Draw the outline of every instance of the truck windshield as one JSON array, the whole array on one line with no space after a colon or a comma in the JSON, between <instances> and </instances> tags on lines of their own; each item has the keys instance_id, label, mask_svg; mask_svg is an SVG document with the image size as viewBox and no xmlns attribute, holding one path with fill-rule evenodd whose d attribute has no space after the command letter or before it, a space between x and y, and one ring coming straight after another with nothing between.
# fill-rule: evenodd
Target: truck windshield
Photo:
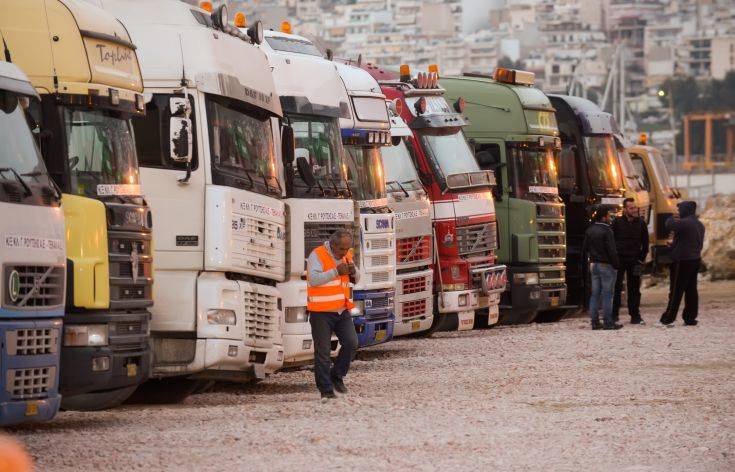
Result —
<instances>
[{"instance_id":1,"label":"truck windshield","mask_svg":"<svg viewBox=\"0 0 735 472\"><path fill-rule=\"evenodd\" d=\"M635 192L641 191L643 188L640 178L637 174L632 162L630 155L626 149L622 148L617 149L620 167L626 182L626 187Z\"/></svg>"},{"instance_id":2,"label":"truck windshield","mask_svg":"<svg viewBox=\"0 0 735 472\"><path fill-rule=\"evenodd\" d=\"M135 144L130 120L113 111L101 109L87 109L64 107L63 112L71 181L71 193L93 197L114 194L139 195L138 165Z\"/></svg>"},{"instance_id":3,"label":"truck windshield","mask_svg":"<svg viewBox=\"0 0 735 472\"><path fill-rule=\"evenodd\" d=\"M386 190L382 163L380 149L375 147L346 146L347 154L347 169L348 183L353 194L353 198L357 200L374 200L386 198Z\"/></svg>"},{"instance_id":4,"label":"truck windshield","mask_svg":"<svg viewBox=\"0 0 735 472\"><path fill-rule=\"evenodd\" d=\"M403 138L398 145L388 146L381 148L382 161L385 173L386 186L388 190L402 192L403 189L410 190L418 190L422 188L408 149Z\"/></svg>"},{"instance_id":5,"label":"truck windshield","mask_svg":"<svg viewBox=\"0 0 735 472\"><path fill-rule=\"evenodd\" d=\"M38 182L46 186L50 185L45 166L41 158L17 97L14 93L0 90L0 147L0 179L14 182L26 187L15 179L20 179L26 182Z\"/></svg>"},{"instance_id":6,"label":"truck windshield","mask_svg":"<svg viewBox=\"0 0 735 472\"><path fill-rule=\"evenodd\" d=\"M270 118L268 114L251 108L240 102L222 97L207 95L206 106L209 127L210 147L212 155L212 179L214 184L223 185L266 193L276 196L281 194L276 168L276 159Z\"/></svg>"},{"instance_id":7,"label":"truck windshield","mask_svg":"<svg viewBox=\"0 0 735 472\"><path fill-rule=\"evenodd\" d=\"M340 130L337 118L332 118L298 115L291 115L290 117L296 140L294 167L294 196L308 198L327 196L347 198L350 194L346 181L345 159ZM309 188L298 169L298 162L300 158L306 162L315 178L317 185Z\"/></svg>"},{"instance_id":8,"label":"truck windshield","mask_svg":"<svg viewBox=\"0 0 735 472\"><path fill-rule=\"evenodd\" d=\"M558 178L556 166L556 157L553 147L530 147L525 144L512 144L508 146L509 156L513 164L513 170L516 177L516 193L519 198L523 198L528 194L558 194Z\"/></svg>"},{"instance_id":9,"label":"truck windshield","mask_svg":"<svg viewBox=\"0 0 735 472\"><path fill-rule=\"evenodd\" d=\"M671 195L673 185L668 171L660 152L656 149L650 151L651 161L654 172L661 185L663 192Z\"/></svg>"},{"instance_id":10,"label":"truck windshield","mask_svg":"<svg viewBox=\"0 0 735 472\"><path fill-rule=\"evenodd\" d=\"M613 136L585 136L584 141L586 149L588 170L591 186L596 194L614 193L622 188L622 182L621 175L617 161L616 150L613 141Z\"/></svg>"},{"instance_id":11,"label":"truck windshield","mask_svg":"<svg viewBox=\"0 0 735 472\"><path fill-rule=\"evenodd\" d=\"M451 128L452 132L448 133L446 130L438 129L433 129L421 130L419 137L424 148L439 168L444 177L454 174L473 172L479 172L480 169L469 147L461 130L456 128Z\"/></svg>"}]
</instances>

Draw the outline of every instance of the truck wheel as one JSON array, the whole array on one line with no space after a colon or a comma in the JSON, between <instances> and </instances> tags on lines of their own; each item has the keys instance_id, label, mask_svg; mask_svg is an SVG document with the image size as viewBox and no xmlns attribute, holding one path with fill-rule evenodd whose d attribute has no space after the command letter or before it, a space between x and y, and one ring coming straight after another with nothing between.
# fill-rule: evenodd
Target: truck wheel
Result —
<instances>
[{"instance_id":1,"label":"truck wheel","mask_svg":"<svg viewBox=\"0 0 735 472\"><path fill-rule=\"evenodd\" d=\"M570 310L564 309L558 309L554 310L549 310L538 312L534 320L539 323L552 323L557 322L563 319L570 313ZM572 311L576 310L571 310Z\"/></svg>"},{"instance_id":2,"label":"truck wheel","mask_svg":"<svg viewBox=\"0 0 735 472\"><path fill-rule=\"evenodd\" d=\"M501 311L500 314L498 324L501 325L517 325L528 324L532 322L536 319L538 312L533 310L529 311L513 311L507 312Z\"/></svg>"},{"instance_id":3,"label":"truck wheel","mask_svg":"<svg viewBox=\"0 0 735 472\"><path fill-rule=\"evenodd\" d=\"M435 333L442 331L452 331L457 329L458 325L457 315L453 313L439 315L436 311L434 315L431 326L428 330L418 333L417 336L430 337Z\"/></svg>"},{"instance_id":4,"label":"truck wheel","mask_svg":"<svg viewBox=\"0 0 735 472\"><path fill-rule=\"evenodd\" d=\"M88 393L70 396L62 396L61 405L61 410L90 411L98 411L113 408L120 405L132 395L137 386L131 386L123 388L109 391Z\"/></svg>"},{"instance_id":5,"label":"truck wheel","mask_svg":"<svg viewBox=\"0 0 735 472\"><path fill-rule=\"evenodd\" d=\"M208 380L198 380L174 377L175 378L153 379L149 380L139 386L135 392L128 401L128 403L145 404L173 404L180 403L195 391L208 383Z\"/></svg>"}]
</instances>

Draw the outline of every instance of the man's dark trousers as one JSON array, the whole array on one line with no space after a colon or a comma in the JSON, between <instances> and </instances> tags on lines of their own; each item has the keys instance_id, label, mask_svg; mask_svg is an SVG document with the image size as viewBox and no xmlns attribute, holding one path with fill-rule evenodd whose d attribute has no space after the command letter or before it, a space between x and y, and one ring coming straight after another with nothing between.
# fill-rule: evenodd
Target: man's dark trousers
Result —
<instances>
[{"instance_id":1,"label":"man's dark trousers","mask_svg":"<svg viewBox=\"0 0 735 472\"><path fill-rule=\"evenodd\" d=\"M692 260L674 261L670 267L670 287L669 302L665 311L661 317L660 322L664 324L669 324L675 322L682 298L684 296L684 309L682 315L684 322L688 324L692 324L696 321L698 314L698 300L697 277L702 259L694 259Z\"/></svg>"},{"instance_id":2,"label":"man's dark trousers","mask_svg":"<svg viewBox=\"0 0 735 472\"><path fill-rule=\"evenodd\" d=\"M333 392L332 378L342 379L347 373L358 346L358 340L351 314L347 309L341 313L331 312L309 312L309 320L311 325L315 356L315 363L314 370L317 387L321 393ZM332 368L331 364L330 351L332 332L336 335L342 347Z\"/></svg>"},{"instance_id":3,"label":"man's dark trousers","mask_svg":"<svg viewBox=\"0 0 735 472\"><path fill-rule=\"evenodd\" d=\"M621 296L624 276L627 280L627 285L626 283L628 312L632 320L636 320L640 319L640 302L641 298L640 289L641 280L640 273L640 264L637 259L621 257L617 275L613 305L613 317L616 322L619 318L619 311L621 307Z\"/></svg>"}]
</instances>

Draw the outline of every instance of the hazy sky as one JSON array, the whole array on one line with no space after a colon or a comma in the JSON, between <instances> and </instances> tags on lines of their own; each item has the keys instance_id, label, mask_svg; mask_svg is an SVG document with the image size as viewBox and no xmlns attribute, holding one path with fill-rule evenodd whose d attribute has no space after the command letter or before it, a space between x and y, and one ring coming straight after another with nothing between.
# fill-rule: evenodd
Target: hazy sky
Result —
<instances>
[{"instance_id":1,"label":"hazy sky","mask_svg":"<svg viewBox=\"0 0 735 472\"><path fill-rule=\"evenodd\" d=\"M494 7L496 8L502 6L506 2L503 0L463 0L463 11L464 11L462 28L464 33L470 33L475 31L488 22L488 10Z\"/></svg>"}]
</instances>

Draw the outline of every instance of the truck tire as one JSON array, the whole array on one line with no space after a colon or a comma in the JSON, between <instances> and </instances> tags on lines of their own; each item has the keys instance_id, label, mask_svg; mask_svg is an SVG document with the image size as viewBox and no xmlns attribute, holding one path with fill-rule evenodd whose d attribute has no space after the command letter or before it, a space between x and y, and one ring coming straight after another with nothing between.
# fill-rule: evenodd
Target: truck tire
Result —
<instances>
[{"instance_id":1,"label":"truck tire","mask_svg":"<svg viewBox=\"0 0 735 472\"><path fill-rule=\"evenodd\" d=\"M538 312L532 310L528 311L516 311L506 312L502 311L500 312L498 324L501 325L519 325L528 324L532 322L536 319Z\"/></svg>"},{"instance_id":2,"label":"truck tire","mask_svg":"<svg viewBox=\"0 0 735 472\"><path fill-rule=\"evenodd\" d=\"M125 402L136 390L137 386L131 386L109 391L88 393L70 396L63 396L61 402L61 410L87 411L99 411L113 408Z\"/></svg>"},{"instance_id":3,"label":"truck tire","mask_svg":"<svg viewBox=\"0 0 735 472\"><path fill-rule=\"evenodd\" d=\"M173 377L175 378L153 379L149 380L139 386L133 395L129 398L128 403L143 404L175 404L180 403L195 391L210 382L207 380L197 380L185 378Z\"/></svg>"},{"instance_id":4,"label":"truck tire","mask_svg":"<svg viewBox=\"0 0 735 472\"><path fill-rule=\"evenodd\" d=\"M534 321L540 323L552 323L557 322L563 319L571 313L576 311L576 309L572 310L564 309L558 309L554 310L549 310L538 312L536 316Z\"/></svg>"}]
</instances>

